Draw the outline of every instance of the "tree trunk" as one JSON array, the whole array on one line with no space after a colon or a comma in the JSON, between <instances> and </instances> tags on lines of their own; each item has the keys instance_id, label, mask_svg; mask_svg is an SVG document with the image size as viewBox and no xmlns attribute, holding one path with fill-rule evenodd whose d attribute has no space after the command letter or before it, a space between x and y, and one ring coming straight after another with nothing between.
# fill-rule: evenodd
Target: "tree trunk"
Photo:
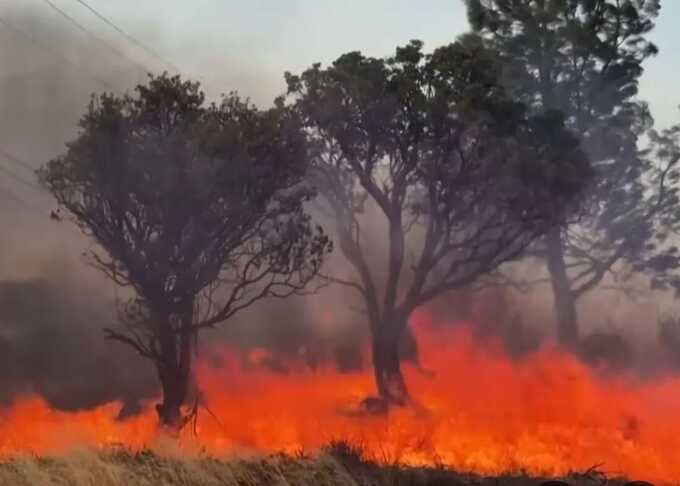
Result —
<instances>
[{"instance_id":1,"label":"tree trunk","mask_svg":"<svg viewBox=\"0 0 680 486\"><path fill-rule=\"evenodd\" d=\"M160 325L159 332L159 345L161 358L157 365L158 373L162 389L162 403L156 405L161 425L178 430L184 424L181 409L187 398L191 368L192 355L191 348L194 334L189 327L192 321L193 313L193 302L191 307L187 306L180 317L181 322L179 331L174 330L169 318Z\"/></svg>"},{"instance_id":2,"label":"tree trunk","mask_svg":"<svg viewBox=\"0 0 680 486\"><path fill-rule=\"evenodd\" d=\"M375 328L373 338L373 362L376 384L380 399L388 406L393 405L402 406L407 404L409 400L409 395L401 369L400 356L400 343L407 324L407 317L400 316L385 321Z\"/></svg>"},{"instance_id":3,"label":"tree trunk","mask_svg":"<svg viewBox=\"0 0 680 486\"><path fill-rule=\"evenodd\" d=\"M413 333L410 327L406 326L399 341L399 356L401 361L406 362L410 362L416 366L420 366L419 352L417 342Z\"/></svg>"},{"instance_id":4,"label":"tree trunk","mask_svg":"<svg viewBox=\"0 0 680 486\"><path fill-rule=\"evenodd\" d=\"M557 330L558 342L567 349L575 350L578 344L579 334L576 306L576 300L572 291L566 269L561 231L561 227L555 227L547 234L547 264L553 291L557 324Z\"/></svg>"}]
</instances>

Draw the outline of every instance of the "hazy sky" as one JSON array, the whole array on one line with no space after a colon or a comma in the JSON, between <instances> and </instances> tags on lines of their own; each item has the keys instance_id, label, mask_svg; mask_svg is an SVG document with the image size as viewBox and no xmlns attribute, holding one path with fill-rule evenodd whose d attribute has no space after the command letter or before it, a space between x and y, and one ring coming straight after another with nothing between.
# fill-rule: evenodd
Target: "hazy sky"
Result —
<instances>
[{"instance_id":1,"label":"hazy sky","mask_svg":"<svg viewBox=\"0 0 680 486\"><path fill-rule=\"evenodd\" d=\"M298 71L317 61L328 62L347 50L359 49L373 55L389 55L396 45L414 38L422 39L431 48L450 41L468 28L462 0L346 0L337 2L324 0L88 0L89 4L179 66L189 75L202 75L208 89L223 91L237 89L260 103L267 102L283 89L282 74L285 70ZM648 63L643 85L643 96L649 100L659 123L665 125L678 118L677 106L680 102L680 46L680 0L662 0L663 8L654 37L661 50L661 55ZM153 58L129 46L124 39L103 24L75 0L51 0L58 6L120 47L149 67L160 67ZM2 0L20 6L34 6L48 19L64 21L41 0Z\"/></svg>"},{"instance_id":2,"label":"hazy sky","mask_svg":"<svg viewBox=\"0 0 680 486\"><path fill-rule=\"evenodd\" d=\"M416 38L424 41L429 49L449 42L468 29L463 0L252 0L84 0L93 8L180 68L183 74L201 79L211 95L236 90L263 106L284 91L283 71L299 72L315 62L329 63L344 52L357 49L374 56L391 55L395 47ZM99 78L119 90L132 89L145 75L129 61L81 31L52 8L51 3L129 58L155 72L169 68L103 22L77 0L0 0L0 18L34 38L42 48L0 24L0 145L36 167L63 150L64 142L73 137L76 122L85 110L89 93L110 88L92 79ZM680 10L680 0L662 0L662 12L653 36L662 54L647 62L640 96L649 101L658 126L667 126L680 120ZM3 176L0 180L0 192L39 199L40 210L31 212L43 218L44 208L54 203L46 194L36 196L34 190ZM33 178L31 173L0 158L0 169L7 166L25 178ZM16 215L18 225L23 218L23 212Z\"/></svg>"},{"instance_id":3,"label":"hazy sky","mask_svg":"<svg viewBox=\"0 0 680 486\"><path fill-rule=\"evenodd\" d=\"M120 23L139 30L154 24L156 35L167 34L163 47L164 53L191 72L213 74L216 84L237 88L247 93L252 88L254 97L260 97L262 91L269 97L276 94L282 83L281 73L286 70L300 70L317 61L329 62L345 51L356 49L375 55L390 54L397 44L416 38L421 39L431 48L450 41L468 28L462 0L347 0L336 2L329 0L165 0L146 1L132 0L92 0L102 10L114 17ZM659 123L664 125L680 118L677 108L680 99L680 0L662 0L662 11L654 37L662 53L647 64L647 72L643 81L643 97L649 99ZM72 4L74 0L60 0L61 5ZM148 35L148 42L154 43L154 35ZM138 9L132 24L131 13Z\"/></svg>"}]
</instances>

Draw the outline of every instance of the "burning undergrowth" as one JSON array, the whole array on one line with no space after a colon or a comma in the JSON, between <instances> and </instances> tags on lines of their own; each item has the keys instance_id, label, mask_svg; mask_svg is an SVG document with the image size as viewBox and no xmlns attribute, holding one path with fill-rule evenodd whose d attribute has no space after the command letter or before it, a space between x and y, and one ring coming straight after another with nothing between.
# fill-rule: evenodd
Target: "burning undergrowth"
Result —
<instances>
[{"instance_id":1,"label":"burning undergrowth","mask_svg":"<svg viewBox=\"0 0 680 486\"><path fill-rule=\"evenodd\" d=\"M520 470L535 476L555 476L601 464L608 475L624 475L658 481L680 477L676 454L680 441L674 406L680 396L680 380L671 378L644 381L637 375L598 373L573 356L546 345L513 359L500 340L487 338L482 341L465 326L441 326L422 313L412 320L421 352L420 366L406 365L405 373L416 404L407 408L397 408L382 416L362 414L358 404L373 391L372 376L366 371L340 371L330 362L311 368L302 360L289 359L283 370L266 365L268 354L264 350L244 356L223 345L205 351L196 369L196 381L202 395L195 422L183 430L180 442L185 454L200 456L200 450L222 458L245 454L317 452L333 441L341 439L360 446L365 459L382 464L401 464L417 467L439 465L489 476ZM141 413L119 420L120 402L73 412L55 410L39 394L20 397L2 410L0 452L6 457L28 452L35 454L62 454L76 448L121 444L134 451L156 446L159 439L153 401L143 404Z\"/></svg>"}]
</instances>

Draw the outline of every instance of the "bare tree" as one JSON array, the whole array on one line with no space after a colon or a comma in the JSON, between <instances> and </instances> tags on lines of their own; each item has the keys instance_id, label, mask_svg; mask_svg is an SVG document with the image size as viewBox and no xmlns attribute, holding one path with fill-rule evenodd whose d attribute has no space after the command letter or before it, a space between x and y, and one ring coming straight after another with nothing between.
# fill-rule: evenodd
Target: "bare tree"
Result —
<instances>
[{"instance_id":1,"label":"bare tree","mask_svg":"<svg viewBox=\"0 0 680 486\"><path fill-rule=\"evenodd\" d=\"M330 243L319 227L314 228L302 205L314 195L301 183L306 173L306 141L301 128L281 105L262 112L232 93L219 105L206 105L198 84L162 75L137 88L137 96L95 96L80 123L81 133L69 146L65 155L49 162L39 172L42 181L76 225L99 246L88 254L90 263L121 287L131 287L135 296L122 306L120 328L106 329L106 337L129 345L156 365L164 400L157 407L161 423L177 427L182 421L181 408L187 398L194 344L201 329L212 327L267 296L283 297L302 292L317 273Z\"/></svg>"},{"instance_id":2,"label":"bare tree","mask_svg":"<svg viewBox=\"0 0 680 486\"><path fill-rule=\"evenodd\" d=\"M288 92L314 146L312 175L335 217L337 236L341 251L354 270L354 277L332 276L332 280L356 289L363 298L373 339L373 363L380 407L405 404L409 395L401 372L398 348L412 311L438 296L461 287L479 284L481 277L491 274L503 263L519 257L530 243L545 232L573 203L589 173L589 165L580 152L576 139L564 130L562 117L553 111L534 118L525 118L523 107L507 99L497 83L497 65L475 36L424 55L419 40L397 49L394 57L387 59L368 58L357 52L345 54L324 70L317 64L298 76L287 74ZM384 237L384 262L366 255L366 223L387 228ZM376 225L362 216L368 203L374 205L383 221Z\"/></svg>"}]
</instances>

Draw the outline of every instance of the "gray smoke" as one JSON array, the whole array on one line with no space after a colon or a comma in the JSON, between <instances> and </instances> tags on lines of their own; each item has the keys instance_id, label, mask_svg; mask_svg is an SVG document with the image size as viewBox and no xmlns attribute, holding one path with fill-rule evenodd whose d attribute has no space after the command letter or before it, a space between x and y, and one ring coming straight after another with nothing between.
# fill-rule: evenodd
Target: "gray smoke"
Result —
<instances>
[{"instance_id":1,"label":"gray smoke","mask_svg":"<svg viewBox=\"0 0 680 486\"><path fill-rule=\"evenodd\" d=\"M150 364L123 345L104 341L102 328L115 324L116 288L84 263L81 254L91 243L67 223L57 223L48 218L54 202L35 185L32 171L0 155L0 216L4 225L0 240L0 403L5 405L21 393L39 393L55 407L72 410L120 399L127 405L123 413L133 413L141 400L157 394L156 374ZM85 109L91 92L112 91L124 93L145 80L145 73L44 8L25 7L22 2L0 7L0 18L71 60L67 62L0 24L0 147L36 168L62 151L66 141L76 136L76 122ZM265 348L271 351L270 368L286 372L291 356L304 361L311 367L332 361L342 370L353 370L365 366L359 350L369 337L359 301L352 290L332 286L315 297L266 302L237 316L223 327L202 333L202 344L226 343L245 354L253 348ZM543 288L530 296L500 293L449 295L434 303L433 312L449 320L472 319L481 322L479 336L501 335L514 357L535 349L552 325L549 294ZM239 74L239 60L233 59L209 68L208 78L228 78L250 90L243 93L259 101L271 98L282 81L267 75L260 79ZM368 258L379 262L384 254L380 226L371 225L375 232L367 238ZM597 301L582 313L582 322L595 330L604 320L602 303ZM628 317L616 317L624 327L607 331L618 334L634 329L638 319L628 311ZM588 352L597 354L607 339L593 339ZM335 255L332 268L343 276L343 258ZM405 356L416 357L415 349L406 347ZM164 67L150 61L148 66L158 72ZM639 318L650 315L643 309ZM619 311L625 313L626 306L618 306ZM225 92L238 86L225 86ZM106 80L106 85L92 78ZM615 359L625 362L617 353Z\"/></svg>"}]
</instances>

